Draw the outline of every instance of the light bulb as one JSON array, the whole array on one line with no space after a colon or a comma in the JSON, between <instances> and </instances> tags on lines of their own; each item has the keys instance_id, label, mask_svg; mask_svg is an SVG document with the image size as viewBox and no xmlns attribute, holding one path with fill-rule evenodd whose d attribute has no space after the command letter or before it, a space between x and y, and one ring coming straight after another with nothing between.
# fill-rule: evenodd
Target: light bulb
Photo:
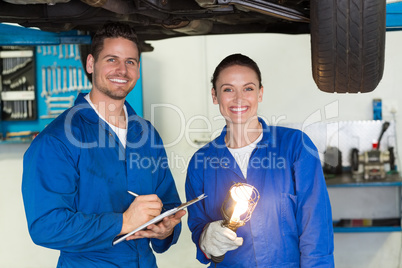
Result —
<instances>
[{"instance_id":1,"label":"light bulb","mask_svg":"<svg viewBox=\"0 0 402 268\"><path fill-rule=\"evenodd\" d=\"M230 221L233 222L240 222L240 216L246 212L248 208L248 203L246 202L237 202L237 204L236 204L232 215Z\"/></svg>"},{"instance_id":2,"label":"light bulb","mask_svg":"<svg viewBox=\"0 0 402 268\"><path fill-rule=\"evenodd\" d=\"M245 185L239 185L241 186L236 186L231 189L230 191L232 199L237 202L236 203L233 213L230 220L232 222L240 222L240 216L246 212L247 212L249 204L249 200L253 192L253 188L251 186Z\"/></svg>"},{"instance_id":3,"label":"light bulb","mask_svg":"<svg viewBox=\"0 0 402 268\"><path fill-rule=\"evenodd\" d=\"M244 226L247 221L249 221L256 205L260 197L259 193L256 188L251 185L243 183L235 183L230 189L227 193L224 201L221 207L221 212L224 219L221 226L227 227L235 233L239 227ZM211 256L213 263L218 263L223 260L225 255L220 256Z\"/></svg>"}]
</instances>

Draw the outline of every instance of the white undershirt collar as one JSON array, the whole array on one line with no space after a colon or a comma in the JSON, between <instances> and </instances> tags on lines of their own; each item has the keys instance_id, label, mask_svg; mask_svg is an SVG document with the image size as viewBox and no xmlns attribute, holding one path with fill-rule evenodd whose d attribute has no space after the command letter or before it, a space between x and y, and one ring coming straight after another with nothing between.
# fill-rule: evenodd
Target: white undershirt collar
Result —
<instances>
[{"instance_id":1,"label":"white undershirt collar","mask_svg":"<svg viewBox=\"0 0 402 268\"><path fill-rule=\"evenodd\" d=\"M239 166L243 174L244 178L247 178L247 171L248 165L251 155L251 154L257 145L260 140L261 142L262 136L263 138L263 133L261 133L259 137L252 143L246 146L239 148L228 148L231 153Z\"/></svg>"},{"instance_id":2,"label":"white undershirt collar","mask_svg":"<svg viewBox=\"0 0 402 268\"><path fill-rule=\"evenodd\" d=\"M127 109L125 105L124 105L123 109L125 114L126 120L126 128L120 128L113 125L106 120L105 119L97 110L95 106L90 99L89 94L88 94L83 98L85 98L98 115L102 120L106 122L115 133L118 137L124 148L126 147L127 136L128 122L128 118Z\"/></svg>"}]
</instances>

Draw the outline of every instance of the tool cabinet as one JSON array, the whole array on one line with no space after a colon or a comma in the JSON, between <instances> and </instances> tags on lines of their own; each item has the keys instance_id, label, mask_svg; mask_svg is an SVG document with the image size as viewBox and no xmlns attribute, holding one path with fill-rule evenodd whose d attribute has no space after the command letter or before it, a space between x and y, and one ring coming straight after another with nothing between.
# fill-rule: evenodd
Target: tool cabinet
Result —
<instances>
[{"instance_id":1,"label":"tool cabinet","mask_svg":"<svg viewBox=\"0 0 402 268\"><path fill-rule=\"evenodd\" d=\"M35 91L36 84L35 69L35 55L32 47L3 47L0 51L0 65L1 73L0 80L1 120L9 121L26 120L33 120L37 118L37 103Z\"/></svg>"},{"instance_id":2,"label":"tool cabinet","mask_svg":"<svg viewBox=\"0 0 402 268\"><path fill-rule=\"evenodd\" d=\"M79 44L58 44L56 45L24 46L0 46L0 142L30 142L34 136L45 128L51 121L73 105L78 93L87 93L93 87L85 72L80 53ZM132 92L128 95L126 99L141 117L142 115L142 82L141 77Z\"/></svg>"},{"instance_id":3,"label":"tool cabinet","mask_svg":"<svg viewBox=\"0 0 402 268\"><path fill-rule=\"evenodd\" d=\"M56 117L72 106L77 95L81 92L88 92L92 86L84 71L81 61L78 44L58 44L60 45L28 46L0 46L0 106L1 115L0 120L0 139L8 141L29 141Z\"/></svg>"}]
</instances>

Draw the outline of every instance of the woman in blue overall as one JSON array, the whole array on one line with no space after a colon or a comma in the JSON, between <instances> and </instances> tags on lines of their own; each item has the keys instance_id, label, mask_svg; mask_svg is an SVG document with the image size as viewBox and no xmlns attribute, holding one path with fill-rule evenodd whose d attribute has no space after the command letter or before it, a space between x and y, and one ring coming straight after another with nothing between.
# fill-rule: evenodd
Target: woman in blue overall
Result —
<instances>
[{"instance_id":1,"label":"woman in blue overall","mask_svg":"<svg viewBox=\"0 0 402 268\"><path fill-rule=\"evenodd\" d=\"M240 54L227 56L217 67L212 78L212 93L213 103L219 105L220 112L226 121L226 125L218 137L195 153L189 164L186 182L186 196L189 201L203 193L209 197L188 208L188 224L192 234L192 239L197 247L197 259L206 265L210 262L217 267L261 267L265 268L306 267L316 267L329 268L334 267L333 250L333 233L331 207L320 161L316 148L307 135L298 130L281 127L269 126L257 115L258 103L262 101L263 93L260 70L255 62L248 57ZM259 190L260 198L250 220L235 232L222 225L222 217L220 209L228 191L234 183L247 183ZM225 255L223 261L213 264L210 257Z\"/></svg>"}]
</instances>

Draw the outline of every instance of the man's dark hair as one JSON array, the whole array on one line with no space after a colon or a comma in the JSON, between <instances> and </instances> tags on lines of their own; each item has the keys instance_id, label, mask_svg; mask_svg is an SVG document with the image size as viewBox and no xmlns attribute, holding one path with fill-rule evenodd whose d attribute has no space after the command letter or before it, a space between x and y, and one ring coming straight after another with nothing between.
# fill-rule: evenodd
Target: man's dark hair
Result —
<instances>
[{"instance_id":1,"label":"man's dark hair","mask_svg":"<svg viewBox=\"0 0 402 268\"><path fill-rule=\"evenodd\" d=\"M91 49L91 53L96 61L99 55L103 48L105 38L119 38L119 37L127 39L135 43L137 47L138 51L138 55L139 57L141 52L137 35L134 29L129 25L124 23L118 22L110 22L103 25L95 34L92 39Z\"/></svg>"},{"instance_id":2,"label":"man's dark hair","mask_svg":"<svg viewBox=\"0 0 402 268\"><path fill-rule=\"evenodd\" d=\"M248 67L256 72L259 82L259 88L261 88L262 84L261 77L261 73L259 68L255 61L254 61L250 58L244 55L240 54L232 54L223 59L218 65L215 70L212 77L211 82L214 89L216 90L216 82L221 72L225 69L232 66L237 65Z\"/></svg>"}]
</instances>

